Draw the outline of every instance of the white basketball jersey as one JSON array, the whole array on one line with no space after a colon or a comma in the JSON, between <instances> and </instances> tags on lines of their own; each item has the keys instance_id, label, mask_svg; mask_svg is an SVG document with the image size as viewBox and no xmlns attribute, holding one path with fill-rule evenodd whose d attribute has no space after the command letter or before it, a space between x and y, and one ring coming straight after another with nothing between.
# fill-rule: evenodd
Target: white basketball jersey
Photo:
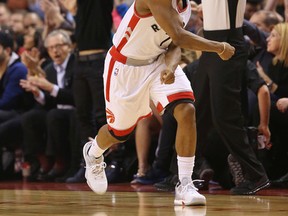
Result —
<instances>
[{"instance_id":1,"label":"white basketball jersey","mask_svg":"<svg viewBox=\"0 0 288 216\"><path fill-rule=\"evenodd\" d=\"M135 9L135 1L126 13L122 20L120 25L117 30L113 38L113 44L121 54L127 57L140 60L154 59L165 51L171 42L171 38L164 32L151 14L145 16L140 16ZM178 8L177 4L178 0L171 0L172 5L182 18L185 25L187 24L190 18L191 12L190 4L188 0L187 0L187 7L183 9Z\"/></svg>"}]
</instances>

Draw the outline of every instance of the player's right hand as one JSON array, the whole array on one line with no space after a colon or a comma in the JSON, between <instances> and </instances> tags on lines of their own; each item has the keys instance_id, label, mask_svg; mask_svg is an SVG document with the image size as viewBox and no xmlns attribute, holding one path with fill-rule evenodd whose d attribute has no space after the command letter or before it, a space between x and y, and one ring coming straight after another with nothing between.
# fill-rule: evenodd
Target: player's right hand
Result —
<instances>
[{"instance_id":1,"label":"player's right hand","mask_svg":"<svg viewBox=\"0 0 288 216\"><path fill-rule=\"evenodd\" d=\"M166 69L162 71L160 75L160 80L161 84L170 84L174 83L175 79L175 76L173 71L169 69Z\"/></svg>"},{"instance_id":2,"label":"player's right hand","mask_svg":"<svg viewBox=\"0 0 288 216\"><path fill-rule=\"evenodd\" d=\"M223 42L220 44L223 44L223 48L222 52L218 53L218 54L222 60L227 60L231 58L234 54L235 52L235 48L228 43L227 42Z\"/></svg>"}]
</instances>

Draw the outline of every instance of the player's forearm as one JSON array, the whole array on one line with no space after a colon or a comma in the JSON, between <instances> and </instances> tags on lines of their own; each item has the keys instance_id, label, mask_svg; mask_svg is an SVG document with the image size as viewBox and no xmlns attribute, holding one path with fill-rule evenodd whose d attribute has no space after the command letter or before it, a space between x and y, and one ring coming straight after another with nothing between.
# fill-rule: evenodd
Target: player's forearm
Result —
<instances>
[{"instance_id":1,"label":"player's forearm","mask_svg":"<svg viewBox=\"0 0 288 216\"><path fill-rule=\"evenodd\" d=\"M177 37L173 39L173 42L180 47L186 49L202 51L209 52L221 53L223 51L224 47L222 43L220 42L209 40L199 36L186 31L183 31L183 33L178 35Z\"/></svg>"},{"instance_id":2,"label":"player's forearm","mask_svg":"<svg viewBox=\"0 0 288 216\"><path fill-rule=\"evenodd\" d=\"M181 59L181 48L177 46L176 46L172 43L168 48L168 49L165 55L165 62L168 68L174 71L178 65Z\"/></svg>"}]
</instances>

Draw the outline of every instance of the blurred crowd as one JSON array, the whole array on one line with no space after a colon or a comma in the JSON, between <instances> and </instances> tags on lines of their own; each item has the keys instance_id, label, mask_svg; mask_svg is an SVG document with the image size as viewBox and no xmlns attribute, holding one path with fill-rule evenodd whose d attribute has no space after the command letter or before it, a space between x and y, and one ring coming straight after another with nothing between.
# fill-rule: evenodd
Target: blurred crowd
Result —
<instances>
[{"instance_id":1,"label":"blurred crowd","mask_svg":"<svg viewBox=\"0 0 288 216\"><path fill-rule=\"evenodd\" d=\"M112 43L113 34L133 0L77 0L0 0L0 180L4 181L24 178L28 181L79 183L85 182L82 147L88 140L95 137L99 128L106 123L103 80L102 76L105 56ZM243 73L242 100L242 110L249 141L275 187L288 187L288 142L288 0L247 0L243 30L247 44L248 59L246 69ZM139 121L134 134L127 142L116 145L105 153L107 166L106 173L109 182L130 182L133 186L141 184L154 184L159 190L172 191L178 181L175 148L175 134L168 132L177 127L177 122L168 115L159 115L153 103L151 103L152 116ZM207 139L205 148L199 147L202 151L201 161L196 162L194 170L194 178L202 180L196 186L202 189L209 189L209 184L214 183L228 189L243 181L242 167L229 152L216 131L212 129L210 133L205 135ZM181 66L191 82L192 88L196 91L198 60L202 53L188 50L182 50ZM201 0L191 1L192 13L189 24L185 27L190 31L202 36L203 17L201 15Z\"/></svg>"}]
</instances>

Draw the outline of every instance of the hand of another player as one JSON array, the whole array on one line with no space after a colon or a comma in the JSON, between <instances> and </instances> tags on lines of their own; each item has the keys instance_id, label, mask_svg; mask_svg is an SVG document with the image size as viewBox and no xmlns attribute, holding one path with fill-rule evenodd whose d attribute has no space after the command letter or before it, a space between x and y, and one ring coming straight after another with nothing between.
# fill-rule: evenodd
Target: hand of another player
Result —
<instances>
[{"instance_id":1,"label":"hand of another player","mask_svg":"<svg viewBox=\"0 0 288 216\"><path fill-rule=\"evenodd\" d=\"M233 56L235 52L235 48L228 43L224 42L222 42L223 46L223 51L219 53L218 54L222 60L228 60Z\"/></svg>"},{"instance_id":2,"label":"hand of another player","mask_svg":"<svg viewBox=\"0 0 288 216\"><path fill-rule=\"evenodd\" d=\"M161 84L170 84L174 83L175 79L175 76L173 71L169 69L166 69L162 71L160 75L160 78Z\"/></svg>"}]
</instances>

